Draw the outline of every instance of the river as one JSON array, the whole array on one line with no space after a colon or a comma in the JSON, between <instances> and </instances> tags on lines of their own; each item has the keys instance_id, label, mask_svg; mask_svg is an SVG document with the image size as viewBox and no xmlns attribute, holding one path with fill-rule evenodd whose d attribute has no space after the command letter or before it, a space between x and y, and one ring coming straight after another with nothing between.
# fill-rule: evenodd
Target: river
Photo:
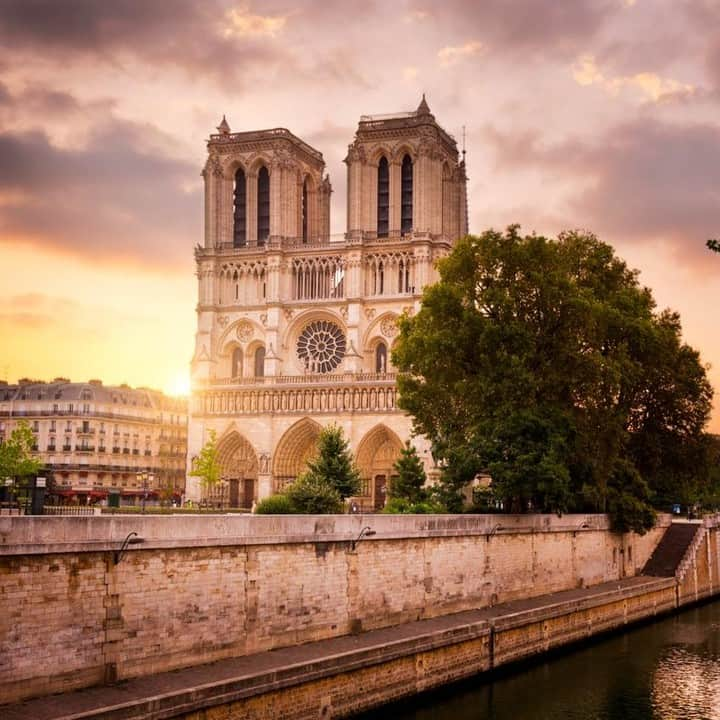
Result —
<instances>
[{"instance_id":1,"label":"river","mask_svg":"<svg viewBox=\"0 0 720 720\"><path fill-rule=\"evenodd\" d=\"M377 720L594 720L720 720L720 600L617 635L591 641L585 646L473 679L365 714L363 718Z\"/></svg>"}]
</instances>

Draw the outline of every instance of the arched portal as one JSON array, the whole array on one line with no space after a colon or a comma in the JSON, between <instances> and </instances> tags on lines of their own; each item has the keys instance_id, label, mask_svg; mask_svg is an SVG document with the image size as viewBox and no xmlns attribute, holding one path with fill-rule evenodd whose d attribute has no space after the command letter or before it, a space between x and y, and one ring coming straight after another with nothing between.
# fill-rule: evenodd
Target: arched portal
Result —
<instances>
[{"instance_id":1,"label":"arched portal","mask_svg":"<svg viewBox=\"0 0 720 720\"><path fill-rule=\"evenodd\" d=\"M257 496L258 462L256 454L249 442L235 430L222 437L218 445L218 459L221 469L221 482L217 488L213 488L208 495L208 501L221 503L225 501L232 507L251 507Z\"/></svg>"},{"instance_id":2,"label":"arched portal","mask_svg":"<svg viewBox=\"0 0 720 720\"><path fill-rule=\"evenodd\" d=\"M375 509L380 509L384 506L389 485L395 472L393 468L394 464L400 455L403 445L397 435L386 426L381 424L377 426L367 433L359 445L357 453L357 465L360 471L363 490L363 496L370 499Z\"/></svg>"},{"instance_id":3,"label":"arched portal","mask_svg":"<svg viewBox=\"0 0 720 720\"><path fill-rule=\"evenodd\" d=\"M306 468L308 460L317 452L317 440L322 427L316 422L308 418L303 418L288 429L280 440L275 451L273 463L274 489L277 493L294 481Z\"/></svg>"}]
</instances>

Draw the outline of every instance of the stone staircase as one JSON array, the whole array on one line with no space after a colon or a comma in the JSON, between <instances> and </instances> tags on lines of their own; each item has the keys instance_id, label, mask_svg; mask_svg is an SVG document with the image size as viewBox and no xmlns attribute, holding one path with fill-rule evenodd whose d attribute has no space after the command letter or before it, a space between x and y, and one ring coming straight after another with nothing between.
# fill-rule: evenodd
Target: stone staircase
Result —
<instances>
[{"instance_id":1,"label":"stone staircase","mask_svg":"<svg viewBox=\"0 0 720 720\"><path fill-rule=\"evenodd\" d=\"M701 537L704 532L704 526L698 523L682 522L673 522L667 529L660 542L646 564L641 574L646 576L661 577L674 577L679 572L691 546L696 546L695 540Z\"/></svg>"}]
</instances>

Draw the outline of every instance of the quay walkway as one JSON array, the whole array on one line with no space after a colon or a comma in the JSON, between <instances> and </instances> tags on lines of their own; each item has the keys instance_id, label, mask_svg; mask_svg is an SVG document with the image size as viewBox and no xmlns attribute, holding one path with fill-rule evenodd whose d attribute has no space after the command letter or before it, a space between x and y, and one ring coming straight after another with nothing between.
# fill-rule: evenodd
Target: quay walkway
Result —
<instances>
[{"instance_id":1,"label":"quay walkway","mask_svg":"<svg viewBox=\"0 0 720 720\"><path fill-rule=\"evenodd\" d=\"M588 587L408 623L392 627L295 646L51 696L0 707L2 720L83 720L103 718L109 720L194 718L287 717L278 696L289 689L296 694L287 707L298 707L296 717L344 717L376 705L503 664L659 614L676 609L676 578L638 576ZM399 668L396 661L411 658L416 678L424 673L425 681L409 682L398 677L392 690L375 688L376 700L359 697L374 691L367 672L377 668L375 675L387 678ZM316 709L299 701L299 689L314 686ZM243 709L246 701L263 702L270 708L266 714ZM446 663L442 676L429 677L433 659ZM447 651L464 646L464 654L448 659ZM347 679L366 672L354 687ZM322 685L325 701L318 701L318 681ZM343 677L345 685L331 685ZM359 699L354 703L353 686Z\"/></svg>"}]
</instances>

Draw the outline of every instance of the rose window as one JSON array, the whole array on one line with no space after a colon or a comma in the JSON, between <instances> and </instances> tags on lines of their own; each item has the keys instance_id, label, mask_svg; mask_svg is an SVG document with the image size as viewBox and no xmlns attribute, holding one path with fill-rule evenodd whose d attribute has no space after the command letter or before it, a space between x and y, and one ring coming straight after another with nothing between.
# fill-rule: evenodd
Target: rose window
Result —
<instances>
[{"instance_id":1,"label":"rose window","mask_svg":"<svg viewBox=\"0 0 720 720\"><path fill-rule=\"evenodd\" d=\"M341 362L346 350L346 339L341 329L334 323L327 321L314 321L304 328L297 342L297 355L301 362L309 372L328 373L335 369Z\"/></svg>"}]
</instances>

